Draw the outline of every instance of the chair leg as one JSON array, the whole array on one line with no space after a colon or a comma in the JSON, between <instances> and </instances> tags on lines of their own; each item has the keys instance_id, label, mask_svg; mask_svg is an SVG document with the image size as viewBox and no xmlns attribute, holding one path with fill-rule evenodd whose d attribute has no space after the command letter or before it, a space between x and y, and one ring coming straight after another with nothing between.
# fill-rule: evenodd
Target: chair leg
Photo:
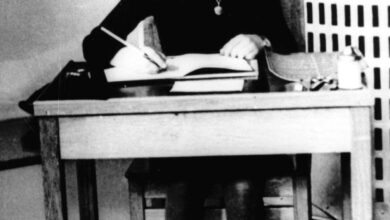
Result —
<instances>
[{"instance_id":1,"label":"chair leg","mask_svg":"<svg viewBox=\"0 0 390 220\"><path fill-rule=\"evenodd\" d=\"M310 176L311 158L311 154L306 154L302 155L295 155L295 174L293 178L294 208L294 220L310 220L312 215L311 202L311 181Z\"/></svg>"},{"instance_id":2,"label":"chair leg","mask_svg":"<svg viewBox=\"0 0 390 220\"><path fill-rule=\"evenodd\" d=\"M145 206L144 197L144 182L143 178L139 178L135 177L137 178L130 178L128 179L129 191L130 214L130 220L145 220L145 209L144 204Z\"/></svg>"},{"instance_id":3,"label":"chair leg","mask_svg":"<svg viewBox=\"0 0 390 220\"><path fill-rule=\"evenodd\" d=\"M96 179L95 160L78 160L77 163L77 177L79 193L78 192L79 199L80 219L87 220L99 220L98 213L98 207L97 192Z\"/></svg>"}]
</instances>

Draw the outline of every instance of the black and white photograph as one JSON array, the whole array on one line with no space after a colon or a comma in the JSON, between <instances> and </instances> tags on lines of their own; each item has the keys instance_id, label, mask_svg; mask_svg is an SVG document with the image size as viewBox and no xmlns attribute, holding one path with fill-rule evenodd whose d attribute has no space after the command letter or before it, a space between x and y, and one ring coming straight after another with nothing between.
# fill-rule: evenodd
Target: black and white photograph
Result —
<instances>
[{"instance_id":1,"label":"black and white photograph","mask_svg":"<svg viewBox=\"0 0 390 220\"><path fill-rule=\"evenodd\" d=\"M0 220L390 220L390 2L381 0L104 0L0 0Z\"/></svg>"}]
</instances>

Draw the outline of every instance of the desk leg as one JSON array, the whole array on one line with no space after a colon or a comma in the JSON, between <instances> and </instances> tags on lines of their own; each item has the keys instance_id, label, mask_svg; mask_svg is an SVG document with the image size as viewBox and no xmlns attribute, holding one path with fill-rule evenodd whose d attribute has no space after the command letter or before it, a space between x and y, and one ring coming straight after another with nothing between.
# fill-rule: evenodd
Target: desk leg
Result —
<instances>
[{"instance_id":1,"label":"desk leg","mask_svg":"<svg viewBox=\"0 0 390 220\"><path fill-rule=\"evenodd\" d=\"M44 118L39 120L40 134L40 138L42 162L43 183L44 191L44 196L45 214L46 220L63 220L67 219L65 189L65 182L63 165L60 160L59 142L59 138L58 131L59 133L58 120L55 118Z\"/></svg>"},{"instance_id":2,"label":"desk leg","mask_svg":"<svg viewBox=\"0 0 390 220\"><path fill-rule=\"evenodd\" d=\"M310 220L312 215L311 202L311 181L310 177L311 163L311 154L304 154L302 155L295 155L295 174L293 178L294 215L294 220Z\"/></svg>"},{"instance_id":3,"label":"desk leg","mask_svg":"<svg viewBox=\"0 0 390 220\"><path fill-rule=\"evenodd\" d=\"M368 109L353 109L353 119L354 123L353 126L354 130L353 135L353 144L351 154L351 202L352 220L373 220L373 199L372 168L372 157L370 113Z\"/></svg>"},{"instance_id":4,"label":"desk leg","mask_svg":"<svg viewBox=\"0 0 390 220\"><path fill-rule=\"evenodd\" d=\"M77 171L78 189L79 203L80 215L80 219L85 220L98 220L98 209L97 194L96 177L95 160L78 160L77 163Z\"/></svg>"}]
</instances>

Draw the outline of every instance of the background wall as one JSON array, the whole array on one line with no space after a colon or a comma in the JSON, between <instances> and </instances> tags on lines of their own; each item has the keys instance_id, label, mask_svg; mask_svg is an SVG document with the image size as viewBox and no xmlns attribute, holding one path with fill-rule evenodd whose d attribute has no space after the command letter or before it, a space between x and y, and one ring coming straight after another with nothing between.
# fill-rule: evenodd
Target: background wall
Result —
<instances>
[{"instance_id":1,"label":"background wall","mask_svg":"<svg viewBox=\"0 0 390 220\"><path fill-rule=\"evenodd\" d=\"M98 24L119 0L85 0L81 1L73 0L64 0L60 1L56 0L0 0L0 98L0 102L11 104L29 96L34 91L53 78L69 60L83 60L81 49L81 44L82 40L89 32L92 28ZM10 111L11 115L17 116L22 113ZM3 104L2 108L6 108Z\"/></svg>"},{"instance_id":2,"label":"background wall","mask_svg":"<svg viewBox=\"0 0 390 220\"><path fill-rule=\"evenodd\" d=\"M365 72L369 83L369 87L375 97L374 120L374 157L375 179L374 183L375 189L375 219L380 220L390 219L390 150L389 146L390 140L389 135L390 127L389 106L390 92L389 76L390 64L389 60L390 54L390 1L376 0L304 0L306 10L305 23L307 46L307 52L329 52L342 50L347 45L351 45L359 48L365 56L369 67Z\"/></svg>"},{"instance_id":3,"label":"background wall","mask_svg":"<svg viewBox=\"0 0 390 220\"><path fill-rule=\"evenodd\" d=\"M36 165L22 168L0 171L0 220L24 220L28 219L33 220L44 220L43 199L42 191L43 193L41 166Z\"/></svg>"},{"instance_id":4,"label":"background wall","mask_svg":"<svg viewBox=\"0 0 390 220\"><path fill-rule=\"evenodd\" d=\"M21 140L32 128L28 120L8 120L28 116L17 107L17 102L28 97L34 91L52 80L69 60L83 60L81 45L82 40L106 15L117 4L118 0L27 0L0 0L0 7L0 142L1 162L16 159L26 156L30 157L36 155L37 151L26 151L25 147ZM0 220L23 220L27 219L36 220L44 220L43 205L43 196L41 170L41 165L0 171ZM127 167L129 162L115 161L104 165L98 172L98 182L103 195L108 194L121 199L115 200L123 203L122 207L102 201L102 219L112 219L105 215L110 215L116 219L128 219L127 203L127 187L127 183L121 181L124 172L118 166L122 165L123 169ZM77 193L75 186L74 163L68 162L67 167L69 210L69 219L79 219L78 213ZM106 177L111 173L110 179L114 181L114 185L106 186Z\"/></svg>"}]
</instances>

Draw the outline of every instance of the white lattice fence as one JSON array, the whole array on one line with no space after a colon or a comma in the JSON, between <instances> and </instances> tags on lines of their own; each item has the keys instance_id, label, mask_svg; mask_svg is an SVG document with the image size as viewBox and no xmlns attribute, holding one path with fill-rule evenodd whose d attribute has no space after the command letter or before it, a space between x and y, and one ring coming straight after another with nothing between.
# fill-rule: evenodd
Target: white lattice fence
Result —
<instances>
[{"instance_id":1,"label":"white lattice fence","mask_svg":"<svg viewBox=\"0 0 390 220\"><path fill-rule=\"evenodd\" d=\"M351 45L359 47L364 54L370 66L366 73L369 84L369 88L373 90L375 97L374 123L375 143L375 200L376 220L390 220L390 146L389 142L390 128L390 108L389 110L390 91L390 1L382 0L304 0L305 10L305 20L306 50L309 52L325 52L340 51L347 45Z\"/></svg>"}]
</instances>

